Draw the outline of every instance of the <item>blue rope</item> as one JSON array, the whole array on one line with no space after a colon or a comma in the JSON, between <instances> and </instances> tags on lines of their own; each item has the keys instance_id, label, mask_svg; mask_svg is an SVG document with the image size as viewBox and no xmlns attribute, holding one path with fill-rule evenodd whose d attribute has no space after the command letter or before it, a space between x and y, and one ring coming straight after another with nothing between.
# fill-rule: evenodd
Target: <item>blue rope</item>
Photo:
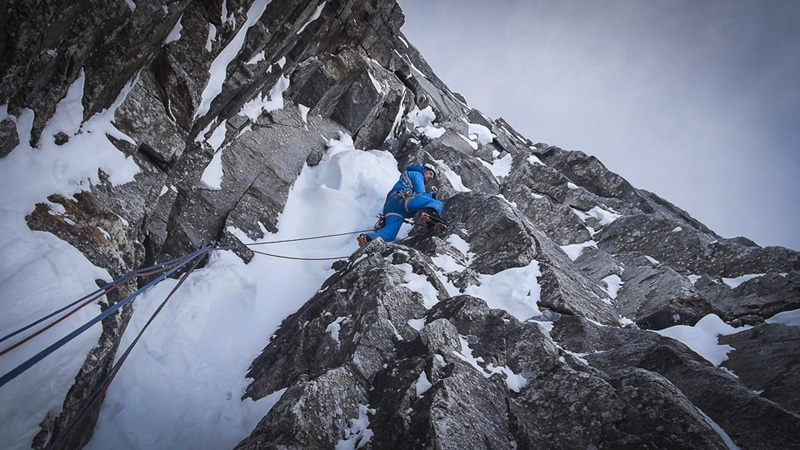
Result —
<instances>
[{"instance_id":1,"label":"blue rope","mask_svg":"<svg viewBox=\"0 0 800 450\"><path fill-rule=\"evenodd\" d=\"M157 309L104 379L90 395L84 404L49 448L57 448L75 425L99 397L109 386L144 333L172 296L209 252L215 250L227 250L257 245L274 244L319 239L356 234L372 230L351 232L267 242L232 245L215 249L213 244L184 256L162 263L125 274L101 288L40 319L33 322L1 338L0 343L41 323L94 296L97 298L113 289L122 283L137 276L155 269L162 269L172 264L178 264L121 301L112 306L80 327L10 371L0 378L0 389L8 383L63 346L99 322L113 314L132 301L139 295L171 275L196 258L194 265L183 276L180 281Z\"/></svg>"},{"instance_id":2,"label":"blue rope","mask_svg":"<svg viewBox=\"0 0 800 450\"><path fill-rule=\"evenodd\" d=\"M106 291L113 284L109 284L73 302L58 310L53 312L48 315L10 333L0 339L0 343L17 335L58 314L83 301ZM127 275L123 276L127 278Z\"/></svg>"},{"instance_id":3,"label":"blue rope","mask_svg":"<svg viewBox=\"0 0 800 450\"><path fill-rule=\"evenodd\" d=\"M196 268L212 248L206 247L196 260L194 264L181 278L181 279L155 311L134 339L103 380L91 394L57 438L47 449L56 449L66 437L78 421L82 419L86 412L91 407L102 392L106 391L128 357L146 330L175 293L181 287L188 277Z\"/></svg>"},{"instance_id":4,"label":"blue rope","mask_svg":"<svg viewBox=\"0 0 800 450\"><path fill-rule=\"evenodd\" d=\"M78 336L95 324L106 318L130 302L143 292L175 272L200 254L215 250L227 250L251 246L284 243L327 238L356 234L372 230L358 231L275 241L231 245L224 247L214 248L208 247L157 265L135 271L120 277L108 285L70 304L3 337L0 343L48 319L93 296L97 295L138 274L179 262L181 263L174 267L123 300L114 305L82 326L32 357L7 373L0 377L0 388Z\"/></svg>"},{"instance_id":5,"label":"blue rope","mask_svg":"<svg viewBox=\"0 0 800 450\"><path fill-rule=\"evenodd\" d=\"M185 257L185 260L135 292L123 300L117 303L69 334L24 362L1 377L0 378L0 388L20 375L70 341L90 328L90 327L108 317L124 306L129 303L140 294L164 279L181 268L200 254L205 253L209 250L205 248L191 253Z\"/></svg>"},{"instance_id":6,"label":"blue rope","mask_svg":"<svg viewBox=\"0 0 800 450\"><path fill-rule=\"evenodd\" d=\"M80 303L94 296L98 296L102 293L110 290L120 284L142 273L148 272L156 269L165 267L178 262L186 256L178 258L145 268L141 268L137 270L121 276L115 280L99 289L53 312L48 315L37 320L23 327L8 334L0 339L1 343L39 324L55 316Z\"/></svg>"},{"instance_id":7,"label":"blue rope","mask_svg":"<svg viewBox=\"0 0 800 450\"><path fill-rule=\"evenodd\" d=\"M183 256L165 262L148 267L139 269L121 276L115 280L99 289L55 311L43 317L0 338L1 343L49 319L90 298L99 296L103 293L108 291L120 284L143 273L168 266L178 262L187 256ZM289 239L277 241L263 242L259 242L248 244L237 244L217 248L213 250L229 250L249 246L273 244L292 242L340 236L366 232L371 230L360 231L302 238Z\"/></svg>"}]
</instances>

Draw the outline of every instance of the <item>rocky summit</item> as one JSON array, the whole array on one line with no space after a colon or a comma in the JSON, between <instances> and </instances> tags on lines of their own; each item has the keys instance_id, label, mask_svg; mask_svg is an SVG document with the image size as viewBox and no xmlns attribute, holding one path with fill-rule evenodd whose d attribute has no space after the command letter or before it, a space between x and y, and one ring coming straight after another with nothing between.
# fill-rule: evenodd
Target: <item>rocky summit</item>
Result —
<instances>
[{"instance_id":1,"label":"rocky summit","mask_svg":"<svg viewBox=\"0 0 800 450\"><path fill-rule=\"evenodd\" d=\"M501 118L489 119L441 81L400 30L406 18L394 1L215 0L36 2L13 0L3 4L0 56L0 163L25 146L68 145L78 131L51 125L65 99L80 85L80 124L112 111L115 132L105 132L116 153L139 168L135 176L121 184L101 168L75 196L54 189L30 207L24 221L30 229L54 235L114 278L184 255L207 245L234 246L279 230L279 216L302 169L318 165L338 136L350 136L356 149L389 152L400 170L412 162L440 168L433 186L445 205L446 233L415 224L407 237L391 243L375 240L333 264L332 273L302 307L288 315L251 364L242 401L280 396L237 449L348 448L779 449L800 448L800 330L771 320L778 313L800 309L800 252L778 247L762 248L746 238L723 238L667 200L631 185L591 155L531 141ZM104 320L100 337L56 411L42 411L28 447L82 448L93 437L101 402L81 407L110 371L136 304L131 302ZM680 325L691 327L711 315L732 329L713 344L730 346L725 359L712 362L661 330ZM512 294L535 302L522 312L499 307L492 299L506 292L488 279L521 270L535 278L537 287ZM143 276L126 280L102 305L107 309L154 279ZM238 258L251 263L253 250L237 246ZM218 179L207 175L215 163L224 170Z\"/></svg>"}]
</instances>

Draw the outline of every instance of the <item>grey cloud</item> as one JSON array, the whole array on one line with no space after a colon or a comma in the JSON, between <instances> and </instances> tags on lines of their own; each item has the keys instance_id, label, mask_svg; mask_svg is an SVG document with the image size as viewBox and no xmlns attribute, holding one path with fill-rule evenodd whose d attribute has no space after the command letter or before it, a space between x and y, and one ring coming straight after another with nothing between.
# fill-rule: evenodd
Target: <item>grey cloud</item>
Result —
<instances>
[{"instance_id":1,"label":"grey cloud","mask_svg":"<svg viewBox=\"0 0 800 450\"><path fill-rule=\"evenodd\" d=\"M780 245L800 250L800 112L800 26L800 3L777 1L756 2L735 0L648 2L621 0L603 2L567 1L516 2L438 1L400 0L408 21L402 30L422 53L443 81L490 117L503 117L530 139L592 154L638 187L656 192L687 211L723 236L745 235L762 245Z\"/></svg>"}]
</instances>

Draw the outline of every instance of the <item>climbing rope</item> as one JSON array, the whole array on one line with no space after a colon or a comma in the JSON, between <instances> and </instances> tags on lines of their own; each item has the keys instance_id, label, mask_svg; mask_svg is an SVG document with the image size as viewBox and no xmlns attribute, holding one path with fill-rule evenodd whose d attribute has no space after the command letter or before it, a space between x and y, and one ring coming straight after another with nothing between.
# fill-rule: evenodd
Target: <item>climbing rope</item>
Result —
<instances>
[{"instance_id":1,"label":"climbing rope","mask_svg":"<svg viewBox=\"0 0 800 450\"><path fill-rule=\"evenodd\" d=\"M64 439L68 436L71 431L80 421L84 419L87 413L95 407L102 398L124 363L147 329L152 323L168 302L208 254L213 248L209 245L199 255L194 258L195 261L191 268L183 274L180 280L158 307L127 348L100 384L95 389L86 400L82 406L48 449L55 449L60 448Z\"/></svg>"},{"instance_id":2,"label":"climbing rope","mask_svg":"<svg viewBox=\"0 0 800 450\"><path fill-rule=\"evenodd\" d=\"M276 241L256 242L248 244L235 244L230 246L217 248L220 250L234 249L259 245L274 244L314 240L357 234L368 232L373 230L361 230L359 231L349 232L299 238L295 238ZM301 257L282 255L249 249L254 253L276 258L306 261L322 261L346 259L351 255L331 257Z\"/></svg>"},{"instance_id":3,"label":"climbing rope","mask_svg":"<svg viewBox=\"0 0 800 450\"><path fill-rule=\"evenodd\" d=\"M155 279L126 298L110 307L103 312L87 322L55 343L46 348L7 373L0 377L0 388L29 369L34 365L84 332L97 323L108 317L124 306L131 302L140 294L177 271L199 255L208 251L207 249L200 249L187 255L182 262L176 265Z\"/></svg>"},{"instance_id":4,"label":"climbing rope","mask_svg":"<svg viewBox=\"0 0 800 450\"><path fill-rule=\"evenodd\" d=\"M253 253L260 254L266 256L284 259L296 260L307 261L318 261L337 260L344 259L349 257L349 255L345 256L331 257L298 257L283 255L281 255L254 250L250 249Z\"/></svg>"},{"instance_id":5,"label":"climbing rope","mask_svg":"<svg viewBox=\"0 0 800 450\"><path fill-rule=\"evenodd\" d=\"M215 250L226 250L259 245L276 244L313 240L344 236L369 232L374 230L370 229L368 230L364 230L340 233L314 236L298 238L294 238L275 241L265 241L259 242L234 244L229 246L219 247Z\"/></svg>"},{"instance_id":6,"label":"climbing rope","mask_svg":"<svg viewBox=\"0 0 800 450\"><path fill-rule=\"evenodd\" d=\"M182 275L181 279L155 311L111 369L107 375L97 386L49 448L53 449L60 448L71 431L100 401L132 351L147 329L177 291L211 251L235 249L260 245L294 242L329 238L364 233L372 230L357 231L299 238L217 247L213 244L178 258L159 264L137 270L121 276L97 290L71 303L0 338L1 343L30 329L72 308L73 309L39 330L0 352L0 357L28 342L95 301L117 289L126 282L140 277L160 274L157 278L124 299L118 302L59 340L0 377L0 389L8 383L66 344L99 322L110 316L126 305L130 303L142 293L154 286L193 261L193 265ZM310 261L318 261L343 259L349 256L329 257L298 257L264 252L250 249L254 253L277 258Z\"/></svg>"},{"instance_id":7,"label":"climbing rope","mask_svg":"<svg viewBox=\"0 0 800 450\"><path fill-rule=\"evenodd\" d=\"M7 335L0 339L0 343L29 329L77 305L73 310L31 335L0 352L0 357L34 338L72 315L82 308L91 304L96 300L117 288L124 283L134 278L161 273L160 276L121 301L115 304L83 325L5 374L0 379L0 388L94 325L101 321L132 301L139 295L164 279L168 277L199 256L218 250L229 250L251 246L315 240L364 233L372 230L362 230L358 231L272 241L256 242L245 244L241 243L222 247L209 246L178 258L160 264L145 268L123 275L105 286ZM308 257L297 257L251 250L256 253L272 257L297 260L316 261L344 259L350 256L314 258Z\"/></svg>"},{"instance_id":8,"label":"climbing rope","mask_svg":"<svg viewBox=\"0 0 800 450\"><path fill-rule=\"evenodd\" d=\"M180 262L185 257L181 257L167 262L145 268L126 274L97 290L29 324L1 338L0 343L25 331L57 315L82 302L79 306L46 326L4 350L0 351L0 357L22 345L71 316L81 309L91 304L96 300L105 295L117 289L124 283L128 281L139 277L157 274L169 269Z\"/></svg>"}]
</instances>

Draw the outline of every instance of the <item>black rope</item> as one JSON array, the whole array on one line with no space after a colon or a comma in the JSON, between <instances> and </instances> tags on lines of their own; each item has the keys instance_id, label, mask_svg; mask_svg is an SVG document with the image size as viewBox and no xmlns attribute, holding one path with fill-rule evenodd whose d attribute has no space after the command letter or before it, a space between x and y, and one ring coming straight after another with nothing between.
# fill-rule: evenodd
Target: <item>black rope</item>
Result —
<instances>
[{"instance_id":1,"label":"black rope","mask_svg":"<svg viewBox=\"0 0 800 450\"><path fill-rule=\"evenodd\" d=\"M349 258L350 255L334 257L298 257L282 255L273 254L255 250L250 250L255 253L271 257L294 260L311 261L318 261L337 260Z\"/></svg>"},{"instance_id":2,"label":"black rope","mask_svg":"<svg viewBox=\"0 0 800 450\"><path fill-rule=\"evenodd\" d=\"M216 250L227 250L258 245L263 245L285 243L320 239L364 233L374 231L371 229L364 230L340 233L307 237L300 238L296 238L274 241L257 242L246 244L242 243L216 248Z\"/></svg>"}]
</instances>

